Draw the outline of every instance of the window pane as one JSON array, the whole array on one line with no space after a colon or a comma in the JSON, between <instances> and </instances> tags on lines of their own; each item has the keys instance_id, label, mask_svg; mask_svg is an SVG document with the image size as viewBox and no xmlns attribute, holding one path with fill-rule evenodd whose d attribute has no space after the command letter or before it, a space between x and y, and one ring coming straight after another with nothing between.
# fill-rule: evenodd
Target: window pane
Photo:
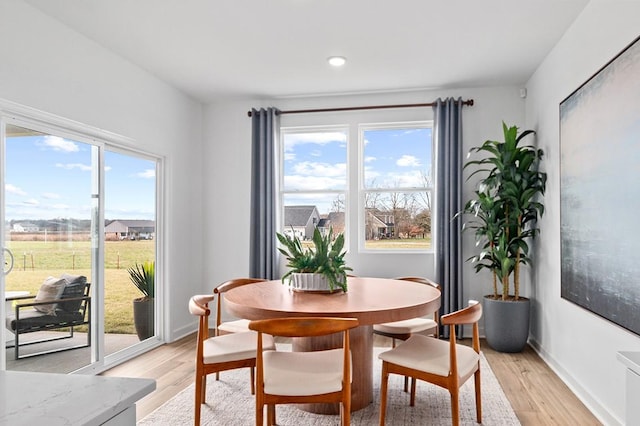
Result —
<instances>
[{"instance_id":1,"label":"window pane","mask_svg":"<svg viewBox=\"0 0 640 426\"><path fill-rule=\"evenodd\" d=\"M423 191L415 192L368 192L364 194L367 203L364 214L365 230L365 248L382 250L397 249L430 249L432 245L431 240L431 193Z\"/></svg>"},{"instance_id":2,"label":"window pane","mask_svg":"<svg viewBox=\"0 0 640 426\"><path fill-rule=\"evenodd\" d=\"M430 186L431 166L432 162L431 133L431 128L410 128L365 129L362 134L364 141L363 159L364 177L363 187L367 189L382 188L417 188Z\"/></svg>"},{"instance_id":3,"label":"window pane","mask_svg":"<svg viewBox=\"0 0 640 426\"><path fill-rule=\"evenodd\" d=\"M297 236L303 240L311 240L314 228L318 227L321 231L333 228L334 232L345 232L345 191L347 187L347 134L345 129L329 129L301 131L282 129L283 186L282 204L283 208L282 220L283 232Z\"/></svg>"},{"instance_id":4,"label":"window pane","mask_svg":"<svg viewBox=\"0 0 640 426\"><path fill-rule=\"evenodd\" d=\"M361 126L362 149L363 203L364 211L360 217L364 217L364 248L368 250L426 250L431 248L432 154L432 128L424 125L401 124L390 126Z\"/></svg>"},{"instance_id":5,"label":"window pane","mask_svg":"<svg viewBox=\"0 0 640 426\"><path fill-rule=\"evenodd\" d=\"M347 183L347 136L345 131L322 131L320 132L301 132L297 133L283 132L283 150L284 174L283 191L291 191L336 190L345 190Z\"/></svg>"},{"instance_id":6,"label":"window pane","mask_svg":"<svg viewBox=\"0 0 640 426\"><path fill-rule=\"evenodd\" d=\"M19 296L25 293L36 296L47 277L60 277L64 274L86 277L86 281L91 282L94 277L91 234L97 224L92 222L92 175L96 172L92 164L92 146L85 143L12 125L6 125L5 174L5 236L7 249L13 253L15 267L4 277L8 296ZM72 334L69 328L53 328L19 335L21 357L49 350L57 350L88 344L88 328L86 324L74 327ZM47 355L47 362L32 363L14 359L15 335L7 331L7 369L68 373L92 363L89 347ZM43 318L49 326L55 325L58 318L71 311L79 322L89 323L88 301L75 304L48 305L37 312L30 307L19 308L21 321L30 316ZM22 303L34 303L34 298L6 302L7 316L15 315L16 305ZM28 344L38 340L50 340L39 344ZM50 314L48 321L42 315Z\"/></svg>"},{"instance_id":7,"label":"window pane","mask_svg":"<svg viewBox=\"0 0 640 426\"><path fill-rule=\"evenodd\" d=\"M105 349L108 355L155 335L154 310L155 300L153 290L148 297L134 285L129 269L152 264L155 271L156 249L156 165L154 161L105 150L105 282L105 341L114 341L117 337L122 345L112 344Z\"/></svg>"}]
</instances>

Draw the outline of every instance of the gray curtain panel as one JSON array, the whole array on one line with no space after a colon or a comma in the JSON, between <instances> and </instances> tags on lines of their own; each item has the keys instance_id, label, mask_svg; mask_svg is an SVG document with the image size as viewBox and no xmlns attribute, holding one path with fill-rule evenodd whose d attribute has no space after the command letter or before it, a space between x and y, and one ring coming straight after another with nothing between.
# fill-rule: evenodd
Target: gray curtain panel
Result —
<instances>
[{"instance_id":1,"label":"gray curtain panel","mask_svg":"<svg viewBox=\"0 0 640 426\"><path fill-rule=\"evenodd\" d=\"M463 165L462 152L462 121L461 114L463 106L462 99L448 98L444 100L438 99L434 106L434 126L433 131L436 150L436 174L435 181L437 198L435 215L436 249L435 279L442 287L442 300L441 313L446 314L460 309L466 305L462 299L462 276L461 217L455 215L462 209L462 169ZM448 337L448 329L444 329L443 336Z\"/></svg>"},{"instance_id":2,"label":"gray curtain panel","mask_svg":"<svg viewBox=\"0 0 640 426\"><path fill-rule=\"evenodd\" d=\"M252 125L251 202L250 245L250 277L255 278L274 279L278 278L277 262L276 229L276 192L275 150L279 129L278 109L274 108L260 109L252 109L251 113Z\"/></svg>"}]
</instances>

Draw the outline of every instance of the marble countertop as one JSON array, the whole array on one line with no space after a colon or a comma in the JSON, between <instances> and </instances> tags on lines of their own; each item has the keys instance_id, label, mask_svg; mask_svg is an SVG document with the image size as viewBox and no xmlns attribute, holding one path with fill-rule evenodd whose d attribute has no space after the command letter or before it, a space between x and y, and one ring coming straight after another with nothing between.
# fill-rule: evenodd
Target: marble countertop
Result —
<instances>
[{"instance_id":1,"label":"marble countertop","mask_svg":"<svg viewBox=\"0 0 640 426\"><path fill-rule=\"evenodd\" d=\"M631 370L640 375L640 352L621 351L617 353L617 358Z\"/></svg>"},{"instance_id":2,"label":"marble countertop","mask_svg":"<svg viewBox=\"0 0 640 426\"><path fill-rule=\"evenodd\" d=\"M155 380L148 379L111 377L6 371L0 371L0 425L35 425L39 424L51 426L56 425L100 425L132 405L138 400L155 390Z\"/></svg>"}]
</instances>

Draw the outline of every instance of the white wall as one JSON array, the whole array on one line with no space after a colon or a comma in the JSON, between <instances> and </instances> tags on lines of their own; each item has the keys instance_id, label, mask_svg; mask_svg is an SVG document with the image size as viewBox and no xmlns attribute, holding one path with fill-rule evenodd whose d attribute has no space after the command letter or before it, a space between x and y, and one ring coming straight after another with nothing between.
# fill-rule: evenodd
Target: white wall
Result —
<instances>
[{"instance_id":1,"label":"white wall","mask_svg":"<svg viewBox=\"0 0 640 426\"><path fill-rule=\"evenodd\" d=\"M205 239L213 243L205 247L206 270L205 275L211 278L202 291L209 289L230 277L246 276L249 271L249 247L251 128L247 112L251 107L274 106L283 110L332 107L408 103L423 103L450 96L474 99L475 106L463 109L463 135L466 151L490 138L499 138L502 134L501 120L520 126L524 124L524 101L520 96L520 87L497 87L491 88L454 89L443 91L422 91L382 94L263 100L223 100L204 108L204 155L212 165L204 168L205 223L209 225ZM387 277L406 275L434 276L433 255L409 254L388 256L380 254L357 254L357 241L350 240L347 261L357 275ZM490 290L490 275L476 275L468 264L465 269L466 298L477 298ZM326 124L336 116L323 114L284 115L281 122L282 126ZM431 107L412 111L386 110L375 114L379 120L395 120L410 113L412 119L432 119ZM342 122L357 121L364 113L340 114ZM464 236L467 253L473 250L473 235ZM356 218L351 218L350 225L357 226ZM367 121L373 118L368 112ZM466 196L470 195L472 189L468 189Z\"/></svg>"},{"instance_id":2,"label":"white wall","mask_svg":"<svg viewBox=\"0 0 640 426\"><path fill-rule=\"evenodd\" d=\"M171 340L192 329L193 321L187 310L187 299L198 289L202 279L202 233L190 231L202 227L201 139L202 109L199 104L144 71L18 0L3 1L0 6L0 98L16 103L132 138L137 148L166 158L165 202L166 236L161 249L166 251L168 262L164 281L168 288L170 308L164 315L169 324L167 338Z\"/></svg>"},{"instance_id":3,"label":"white wall","mask_svg":"<svg viewBox=\"0 0 640 426\"><path fill-rule=\"evenodd\" d=\"M625 396L624 391L625 369L616 359L616 353L621 350L640 351L640 337L617 326L575 305L560 298L560 200L559 103L575 90L639 35L640 2L632 1L607 1L597 0L590 3L535 73L527 84L526 120L528 128L536 128L539 146L545 150L545 166L549 180L545 199L546 213L540 224L542 230L536 255L536 284L531 338L545 359L598 417L606 424L624 423Z\"/></svg>"}]
</instances>

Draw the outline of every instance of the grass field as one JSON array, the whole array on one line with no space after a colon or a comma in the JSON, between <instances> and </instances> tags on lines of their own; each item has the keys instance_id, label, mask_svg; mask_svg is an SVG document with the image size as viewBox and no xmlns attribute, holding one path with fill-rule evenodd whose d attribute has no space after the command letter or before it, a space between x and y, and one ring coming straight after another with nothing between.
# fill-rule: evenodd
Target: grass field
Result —
<instances>
[{"instance_id":1,"label":"grass field","mask_svg":"<svg viewBox=\"0 0 640 426\"><path fill-rule=\"evenodd\" d=\"M30 241L11 241L6 244L14 256L14 268L5 278L7 290L25 290L35 295L44 279L50 276L59 276L64 272L76 275L84 275L91 280L90 258L90 241L56 242ZM129 279L127 268L135 263L155 260L155 241L105 241L105 333L134 333L132 300L142 295Z\"/></svg>"},{"instance_id":2,"label":"grass field","mask_svg":"<svg viewBox=\"0 0 640 426\"><path fill-rule=\"evenodd\" d=\"M391 239L369 240L365 241L365 248L375 250L399 250L403 249L418 250L427 250L432 248L432 243L431 238L411 238L409 239Z\"/></svg>"}]
</instances>

